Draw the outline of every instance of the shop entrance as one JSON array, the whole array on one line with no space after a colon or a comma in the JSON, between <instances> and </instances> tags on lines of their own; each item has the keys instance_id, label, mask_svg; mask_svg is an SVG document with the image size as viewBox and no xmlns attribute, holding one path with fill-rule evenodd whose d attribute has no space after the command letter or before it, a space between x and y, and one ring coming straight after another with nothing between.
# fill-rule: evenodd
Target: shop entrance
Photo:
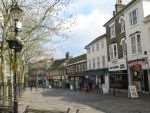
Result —
<instances>
[{"instance_id":1,"label":"shop entrance","mask_svg":"<svg viewBox=\"0 0 150 113\"><path fill-rule=\"evenodd\" d=\"M144 85L143 90L147 92L149 91L149 87L148 76L148 71L146 70L144 70L143 75L143 87Z\"/></svg>"}]
</instances>

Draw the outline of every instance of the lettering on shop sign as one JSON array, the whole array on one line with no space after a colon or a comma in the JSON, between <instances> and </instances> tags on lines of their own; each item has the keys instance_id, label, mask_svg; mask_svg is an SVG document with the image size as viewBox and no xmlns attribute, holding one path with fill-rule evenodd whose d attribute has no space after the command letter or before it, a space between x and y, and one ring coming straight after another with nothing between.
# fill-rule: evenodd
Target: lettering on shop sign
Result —
<instances>
[{"instance_id":1,"label":"lettering on shop sign","mask_svg":"<svg viewBox=\"0 0 150 113\"><path fill-rule=\"evenodd\" d=\"M122 69L126 67L124 66L126 65L122 64L120 65L120 69Z\"/></svg>"}]
</instances>

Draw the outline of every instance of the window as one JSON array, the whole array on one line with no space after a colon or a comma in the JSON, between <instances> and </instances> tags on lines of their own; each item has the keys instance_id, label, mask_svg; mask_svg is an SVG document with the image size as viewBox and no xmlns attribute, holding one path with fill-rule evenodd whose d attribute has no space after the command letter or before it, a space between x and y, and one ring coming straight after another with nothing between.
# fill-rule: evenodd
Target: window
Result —
<instances>
[{"instance_id":1,"label":"window","mask_svg":"<svg viewBox=\"0 0 150 113\"><path fill-rule=\"evenodd\" d=\"M89 69L91 69L91 60L89 60Z\"/></svg>"},{"instance_id":2,"label":"window","mask_svg":"<svg viewBox=\"0 0 150 113\"><path fill-rule=\"evenodd\" d=\"M93 59L93 69L95 69L95 59Z\"/></svg>"},{"instance_id":3,"label":"window","mask_svg":"<svg viewBox=\"0 0 150 113\"><path fill-rule=\"evenodd\" d=\"M117 56L117 45L114 45L114 49L113 47L114 51L114 58L118 57Z\"/></svg>"},{"instance_id":4,"label":"window","mask_svg":"<svg viewBox=\"0 0 150 113\"><path fill-rule=\"evenodd\" d=\"M102 40L101 43L101 47L103 50L104 46L104 40Z\"/></svg>"},{"instance_id":5,"label":"window","mask_svg":"<svg viewBox=\"0 0 150 113\"><path fill-rule=\"evenodd\" d=\"M126 50L127 52L126 48L127 49L125 40L124 37L121 41L121 44L123 53L123 57L127 56L126 55Z\"/></svg>"},{"instance_id":6,"label":"window","mask_svg":"<svg viewBox=\"0 0 150 113\"><path fill-rule=\"evenodd\" d=\"M104 69L105 66L105 56L102 56L102 63Z\"/></svg>"},{"instance_id":7,"label":"window","mask_svg":"<svg viewBox=\"0 0 150 113\"><path fill-rule=\"evenodd\" d=\"M138 15L138 10L136 9L134 10L131 12L130 12L129 16L130 20L130 24L133 25L137 24L137 15L138 17L137 13Z\"/></svg>"},{"instance_id":8,"label":"window","mask_svg":"<svg viewBox=\"0 0 150 113\"><path fill-rule=\"evenodd\" d=\"M131 40L132 52L134 55L136 52L136 43L135 36L131 37Z\"/></svg>"},{"instance_id":9,"label":"window","mask_svg":"<svg viewBox=\"0 0 150 113\"><path fill-rule=\"evenodd\" d=\"M136 34L132 36L131 39L131 46L132 54L141 54L142 53L142 49L141 38L140 34Z\"/></svg>"},{"instance_id":10,"label":"window","mask_svg":"<svg viewBox=\"0 0 150 113\"><path fill-rule=\"evenodd\" d=\"M137 37L137 45L138 49L137 47L138 53L142 53L142 49L141 40L140 34L138 34Z\"/></svg>"},{"instance_id":11,"label":"window","mask_svg":"<svg viewBox=\"0 0 150 113\"><path fill-rule=\"evenodd\" d=\"M88 47L87 52L90 53L90 48L89 49Z\"/></svg>"},{"instance_id":12,"label":"window","mask_svg":"<svg viewBox=\"0 0 150 113\"><path fill-rule=\"evenodd\" d=\"M119 58L118 57L118 51L117 44L111 44L109 47L109 51L111 61L113 59Z\"/></svg>"},{"instance_id":13,"label":"window","mask_svg":"<svg viewBox=\"0 0 150 113\"><path fill-rule=\"evenodd\" d=\"M125 22L123 18L120 18L119 22L121 26L121 33L124 33L125 31Z\"/></svg>"},{"instance_id":14,"label":"window","mask_svg":"<svg viewBox=\"0 0 150 113\"><path fill-rule=\"evenodd\" d=\"M110 27L110 37L113 38L115 37L115 24L112 24Z\"/></svg>"},{"instance_id":15,"label":"window","mask_svg":"<svg viewBox=\"0 0 150 113\"><path fill-rule=\"evenodd\" d=\"M2 41L2 29L0 27L0 41Z\"/></svg>"},{"instance_id":16,"label":"window","mask_svg":"<svg viewBox=\"0 0 150 113\"><path fill-rule=\"evenodd\" d=\"M100 68L100 59L101 58L97 57L97 68Z\"/></svg>"},{"instance_id":17,"label":"window","mask_svg":"<svg viewBox=\"0 0 150 113\"><path fill-rule=\"evenodd\" d=\"M97 51L99 51L99 43L97 43L96 46Z\"/></svg>"},{"instance_id":18,"label":"window","mask_svg":"<svg viewBox=\"0 0 150 113\"><path fill-rule=\"evenodd\" d=\"M93 45L92 50L93 53L95 48L95 47Z\"/></svg>"}]
</instances>

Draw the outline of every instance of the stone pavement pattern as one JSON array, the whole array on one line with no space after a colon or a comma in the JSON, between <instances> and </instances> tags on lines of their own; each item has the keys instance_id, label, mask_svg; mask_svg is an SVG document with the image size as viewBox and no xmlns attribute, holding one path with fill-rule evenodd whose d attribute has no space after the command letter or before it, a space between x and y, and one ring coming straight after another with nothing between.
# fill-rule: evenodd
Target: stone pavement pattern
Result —
<instances>
[{"instance_id":1,"label":"stone pavement pattern","mask_svg":"<svg viewBox=\"0 0 150 113\"><path fill-rule=\"evenodd\" d=\"M71 110L71 113L75 113L76 109L80 109L80 112L78 113L150 113L150 98L149 96L143 97L139 99L129 99L126 97L122 96L100 95L91 93L77 92L59 89L41 89L30 91L28 88L24 93L19 103L19 109L20 113L22 113L25 108L25 106L29 105L31 108L49 110L55 110L66 111L70 106Z\"/></svg>"}]
</instances>

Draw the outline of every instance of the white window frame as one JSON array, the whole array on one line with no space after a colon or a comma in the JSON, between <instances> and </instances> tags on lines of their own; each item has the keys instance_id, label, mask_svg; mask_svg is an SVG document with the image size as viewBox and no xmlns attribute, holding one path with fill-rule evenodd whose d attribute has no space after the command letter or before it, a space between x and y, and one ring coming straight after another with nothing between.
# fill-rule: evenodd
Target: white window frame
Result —
<instances>
[{"instance_id":1,"label":"white window frame","mask_svg":"<svg viewBox=\"0 0 150 113\"><path fill-rule=\"evenodd\" d=\"M126 56L127 49L126 42L125 38L122 38L120 43L121 47L122 45L123 57L127 57Z\"/></svg>"},{"instance_id":2,"label":"white window frame","mask_svg":"<svg viewBox=\"0 0 150 113\"><path fill-rule=\"evenodd\" d=\"M106 42L103 40L101 42L101 48L103 49L105 45L104 43Z\"/></svg>"},{"instance_id":3,"label":"white window frame","mask_svg":"<svg viewBox=\"0 0 150 113\"><path fill-rule=\"evenodd\" d=\"M100 57L97 57L97 68L100 68Z\"/></svg>"},{"instance_id":4,"label":"white window frame","mask_svg":"<svg viewBox=\"0 0 150 113\"><path fill-rule=\"evenodd\" d=\"M98 46L100 46L98 42L96 44L96 50L99 51L100 47Z\"/></svg>"},{"instance_id":5,"label":"white window frame","mask_svg":"<svg viewBox=\"0 0 150 113\"><path fill-rule=\"evenodd\" d=\"M136 25L138 22L138 9L137 8L133 10L129 13L129 17L130 25ZM136 12L136 15L134 15L134 12Z\"/></svg>"},{"instance_id":6,"label":"white window frame","mask_svg":"<svg viewBox=\"0 0 150 113\"><path fill-rule=\"evenodd\" d=\"M96 63L95 58L91 59L93 60L92 63L92 65L93 69L96 69Z\"/></svg>"},{"instance_id":7,"label":"white window frame","mask_svg":"<svg viewBox=\"0 0 150 113\"><path fill-rule=\"evenodd\" d=\"M118 48L117 43L114 43L110 45L109 48L109 52L110 60L113 60L118 59ZM114 48L116 45L116 56L115 53ZM111 56L111 54L112 54L112 55Z\"/></svg>"},{"instance_id":8,"label":"white window frame","mask_svg":"<svg viewBox=\"0 0 150 113\"><path fill-rule=\"evenodd\" d=\"M106 59L104 54L102 57L102 65L104 69L106 66Z\"/></svg>"},{"instance_id":9,"label":"white window frame","mask_svg":"<svg viewBox=\"0 0 150 113\"><path fill-rule=\"evenodd\" d=\"M116 36L116 35L115 22L113 23L109 26L110 28L110 36L111 38L115 38Z\"/></svg>"},{"instance_id":10,"label":"white window frame","mask_svg":"<svg viewBox=\"0 0 150 113\"><path fill-rule=\"evenodd\" d=\"M96 51L95 50L95 46L93 44L92 48L92 52Z\"/></svg>"},{"instance_id":11,"label":"white window frame","mask_svg":"<svg viewBox=\"0 0 150 113\"><path fill-rule=\"evenodd\" d=\"M91 60L87 61L89 62L88 64L88 68L90 71L91 67Z\"/></svg>"},{"instance_id":12,"label":"white window frame","mask_svg":"<svg viewBox=\"0 0 150 113\"><path fill-rule=\"evenodd\" d=\"M141 34L139 33L137 33L135 34L131 36L130 35L131 43L131 51L133 55L136 54L142 54L142 46ZM135 43L134 41L135 45L135 49L134 47L135 51L134 53L133 51L133 45L132 40L133 36L135 39ZM140 36L140 45L141 47L139 48L138 40L138 36Z\"/></svg>"},{"instance_id":13,"label":"white window frame","mask_svg":"<svg viewBox=\"0 0 150 113\"><path fill-rule=\"evenodd\" d=\"M90 55L91 50L90 46L88 49L87 47L87 53L89 53Z\"/></svg>"}]
</instances>

